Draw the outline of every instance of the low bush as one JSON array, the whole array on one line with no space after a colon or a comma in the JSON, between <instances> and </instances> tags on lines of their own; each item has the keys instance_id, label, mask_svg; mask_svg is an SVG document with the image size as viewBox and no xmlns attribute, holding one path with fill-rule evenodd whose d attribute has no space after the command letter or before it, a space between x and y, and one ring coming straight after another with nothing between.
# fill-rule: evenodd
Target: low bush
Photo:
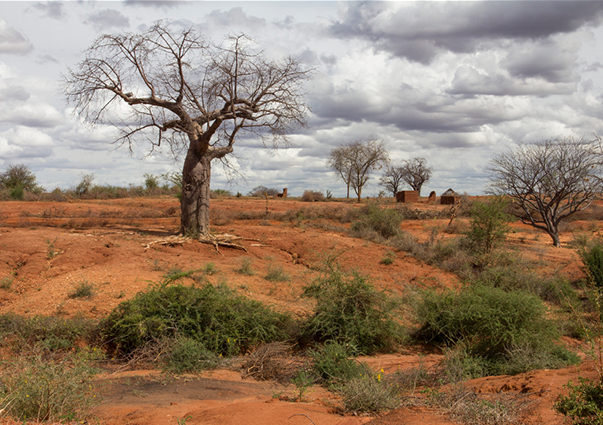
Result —
<instances>
[{"instance_id":1,"label":"low bush","mask_svg":"<svg viewBox=\"0 0 603 425\"><path fill-rule=\"evenodd\" d=\"M94 296L94 286L90 283L84 280L74 287L74 289L67 296L72 299L79 298L88 298Z\"/></svg>"},{"instance_id":2,"label":"low bush","mask_svg":"<svg viewBox=\"0 0 603 425\"><path fill-rule=\"evenodd\" d=\"M314 369L318 375L329 388L336 389L340 387L346 382L354 378L359 377L366 372L365 367L358 362L353 358L355 349L354 347L350 347L341 343L329 341L315 350L311 350L309 354L314 363Z\"/></svg>"},{"instance_id":3,"label":"low bush","mask_svg":"<svg viewBox=\"0 0 603 425\"><path fill-rule=\"evenodd\" d=\"M351 225L351 232L354 237L360 237L366 239L375 239L374 235L378 238L388 239L399 235L401 231L400 226L404 216L399 210L390 208L383 208L375 204L370 204L362 209L358 218Z\"/></svg>"},{"instance_id":4,"label":"low bush","mask_svg":"<svg viewBox=\"0 0 603 425\"><path fill-rule=\"evenodd\" d=\"M501 289L476 285L468 287L457 293L452 291L439 294L434 291L426 291L417 312L417 319L421 325L415 335L419 340L464 348L469 356L482 359L484 372L488 374L518 373L535 368L555 368L578 362L578 357L554 343L558 335L553 323L546 319L546 308L538 298L528 293L520 291L505 292Z\"/></svg>"},{"instance_id":5,"label":"low bush","mask_svg":"<svg viewBox=\"0 0 603 425\"><path fill-rule=\"evenodd\" d=\"M210 351L200 342L194 339L183 337L179 337L169 343L169 348L165 360L165 369L172 372L177 373L191 372L195 373L203 370L215 368L219 362L217 356Z\"/></svg>"},{"instance_id":6,"label":"low bush","mask_svg":"<svg viewBox=\"0 0 603 425\"><path fill-rule=\"evenodd\" d=\"M477 256L481 256L489 254L505 240L507 234L510 230L508 223L512 220L511 216L504 211L509 202L501 197L496 197L488 202L474 202L470 210L471 218L470 227L465 235L468 248L472 252Z\"/></svg>"},{"instance_id":7,"label":"low bush","mask_svg":"<svg viewBox=\"0 0 603 425\"><path fill-rule=\"evenodd\" d=\"M279 313L259 302L237 295L225 286L206 285L200 288L166 283L156 285L146 292L141 292L134 298L124 302L114 309L102 325L103 333L106 340L112 342L121 353L127 354L148 343L166 338L186 337L201 343L214 354L231 355L243 353L259 344L290 339L292 320L289 315Z\"/></svg>"},{"instance_id":8,"label":"low bush","mask_svg":"<svg viewBox=\"0 0 603 425\"><path fill-rule=\"evenodd\" d=\"M252 267L252 262L251 258L244 258L240 260L240 264L238 268L234 270L239 274L243 275L250 276L254 275L255 273Z\"/></svg>"},{"instance_id":9,"label":"low bush","mask_svg":"<svg viewBox=\"0 0 603 425\"><path fill-rule=\"evenodd\" d=\"M361 376L353 378L346 382L338 391L341 395L345 412L362 413L379 413L397 408L401 403L401 398L397 388L384 379L382 373L373 374L369 371L365 371L367 372Z\"/></svg>"},{"instance_id":10,"label":"low bush","mask_svg":"<svg viewBox=\"0 0 603 425\"><path fill-rule=\"evenodd\" d=\"M318 191L305 190L301 198L302 202L312 202L323 201L326 199L325 198L322 192Z\"/></svg>"},{"instance_id":11,"label":"low bush","mask_svg":"<svg viewBox=\"0 0 603 425\"><path fill-rule=\"evenodd\" d=\"M579 255L584 265L585 270L589 279L593 286L597 288L599 291L603 291L603 244L599 243L594 243L589 247L584 247L578 250Z\"/></svg>"},{"instance_id":12,"label":"low bush","mask_svg":"<svg viewBox=\"0 0 603 425\"><path fill-rule=\"evenodd\" d=\"M349 274L342 272L336 265L322 272L324 273L312 283L304 288L303 296L316 300L315 313L307 321L304 327L302 341L307 343L332 341L348 345L355 348L359 354L371 354L377 352L386 352L394 350L404 339L404 331L401 325L394 319L393 310L394 306L384 293L378 291L369 283L367 278L356 272Z\"/></svg>"},{"instance_id":13,"label":"low bush","mask_svg":"<svg viewBox=\"0 0 603 425\"><path fill-rule=\"evenodd\" d=\"M603 381L594 381L579 377L579 384L575 384L570 381L566 386L570 391L568 395L560 395L554 406L556 411L570 418L574 424L581 425L599 425L603 424Z\"/></svg>"}]
</instances>

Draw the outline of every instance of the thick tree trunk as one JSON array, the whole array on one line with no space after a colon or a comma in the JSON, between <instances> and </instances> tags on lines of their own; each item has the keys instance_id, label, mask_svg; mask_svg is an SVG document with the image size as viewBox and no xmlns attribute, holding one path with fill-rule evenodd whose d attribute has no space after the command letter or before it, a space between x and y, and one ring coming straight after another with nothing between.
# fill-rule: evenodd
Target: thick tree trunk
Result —
<instances>
[{"instance_id":1,"label":"thick tree trunk","mask_svg":"<svg viewBox=\"0 0 603 425\"><path fill-rule=\"evenodd\" d=\"M210 195L211 165L212 157L210 153L206 152L199 157L192 149L189 149L183 168L183 185L181 203L181 231L183 235L203 238L207 238L210 234L209 216L210 208Z\"/></svg>"}]
</instances>

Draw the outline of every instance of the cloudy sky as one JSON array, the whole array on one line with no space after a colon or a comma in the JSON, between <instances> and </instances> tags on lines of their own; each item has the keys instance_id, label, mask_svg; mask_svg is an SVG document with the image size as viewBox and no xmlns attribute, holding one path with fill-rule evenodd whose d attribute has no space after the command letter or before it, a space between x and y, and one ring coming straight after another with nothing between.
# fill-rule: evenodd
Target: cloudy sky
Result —
<instances>
[{"instance_id":1,"label":"cloudy sky","mask_svg":"<svg viewBox=\"0 0 603 425\"><path fill-rule=\"evenodd\" d=\"M330 150L343 143L363 139L380 139L385 143L394 165L412 157L424 156L435 171L423 192L435 190L438 194L450 187L462 193L481 194L489 181L484 169L494 154L524 143L562 136L591 137L592 133L603 134L603 2L578 1L350 2L227 1L151 2L94 1L36 2L22 1L0 2L0 170L11 164L28 164L46 189L75 187L82 174L94 173L96 183L117 185L142 184L144 173L159 174L178 170L182 159L175 159L167 152L150 155L143 143L132 154L111 144L117 133L110 127L91 127L75 118L61 91L61 76L83 59L82 52L102 33L142 32L160 18L194 28L218 43L229 34L246 33L271 57L293 56L316 70L306 90L311 111L308 127L291 134L292 147L275 151L263 149L259 143L238 143L231 161L241 174L230 184L219 163L214 164L212 186L245 194L256 185L288 189L296 197L306 189L330 191L337 196L345 196L345 185L325 166ZM364 193L373 197L379 192L377 171Z\"/></svg>"}]
</instances>

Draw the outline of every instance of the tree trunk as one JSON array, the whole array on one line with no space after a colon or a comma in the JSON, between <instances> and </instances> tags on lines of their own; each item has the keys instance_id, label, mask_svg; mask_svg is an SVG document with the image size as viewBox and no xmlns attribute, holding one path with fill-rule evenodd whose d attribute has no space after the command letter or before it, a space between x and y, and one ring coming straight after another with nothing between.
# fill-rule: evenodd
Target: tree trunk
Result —
<instances>
[{"instance_id":1,"label":"tree trunk","mask_svg":"<svg viewBox=\"0 0 603 425\"><path fill-rule=\"evenodd\" d=\"M183 169L183 184L181 202L181 231L183 235L191 236L201 238L207 238L210 234L209 216L210 198L211 162L213 158L209 152L206 152L199 157L193 149L189 149L185 161Z\"/></svg>"},{"instance_id":2,"label":"tree trunk","mask_svg":"<svg viewBox=\"0 0 603 425\"><path fill-rule=\"evenodd\" d=\"M357 201L359 204L361 201L361 199L362 187L359 187L357 193L358 196Z\"/></svg>"},{"instance_id":3,"label":"tree trunk","mask_svg":"<svg viewBox=\"0 0 603 425\"><path fill-rule=\"evenodd\" d=\"M348 182L347 187L347 199L349 199L350 195L350 185Z\"/></svg>"},{"instance_id":4,"label":"tree trunk","mask_svg":"<svg viewBox=\"0 0 603 425\"><path fill-rule=\"evenodd\" d=\"M549 230L548 232L551 237L552 238L554 247L558 247L557 248L561 247L560 238L559 240L559 235L558 231L554 230Z\"/></svg>"}]
</instances>

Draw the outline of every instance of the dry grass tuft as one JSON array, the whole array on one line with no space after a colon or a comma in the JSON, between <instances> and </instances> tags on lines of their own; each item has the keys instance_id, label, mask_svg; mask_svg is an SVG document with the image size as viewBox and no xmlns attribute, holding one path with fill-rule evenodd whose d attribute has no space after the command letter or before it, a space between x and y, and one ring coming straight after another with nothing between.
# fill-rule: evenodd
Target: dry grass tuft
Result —
<instances>
[{"instance_id":1,"label":"dry grass tuft","mask_svg":"<svg viewBox=\"0 0 603 425\"><path fill-rule=\"evenodd\" d=\"M249 356L243 365L242 377L252 377L258 380L274 380L278 382L289 382L304 365L304 361L299 357L291 355L292 346L283 342L275 342L262 345Z\"/></svg>"}]
</instances>

